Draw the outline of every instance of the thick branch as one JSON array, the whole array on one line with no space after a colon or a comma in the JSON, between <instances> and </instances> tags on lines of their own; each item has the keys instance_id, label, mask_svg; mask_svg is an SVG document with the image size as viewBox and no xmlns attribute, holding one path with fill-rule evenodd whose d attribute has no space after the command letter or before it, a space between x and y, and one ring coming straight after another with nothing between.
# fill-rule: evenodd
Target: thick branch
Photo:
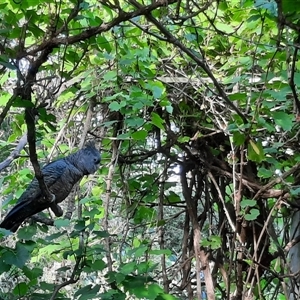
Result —
<instances>
[{"instance_id":1,"label":"thick branch","mask_svg":"<svg viewBox=\"0 0 300 300\"><path fill-rule=\"evenodd\" d=\"M36 143L35 118L35 113L33 109L26 108L25 113L25 119L27 126L28 131L27 133L27 137L29 146L30 160L33 166L35 175L39 183L40 188L44 197L46 198L45 201L53 202L53 197L49 191L44 181L42 173L38 162L36 150Z\"/></svg>"},{"instance_id":2,"label":"thick branch","mask_svg":"<svg viewBox=\"0 0 300 300\"><path fill-rule=\"evenodd\" d=\"M18 53L18 59L24 58L29 55L35 56L37 53L46 49L51 49L59 47L61 45L71 45L77 43L77 42L86 40L98 34L108 31L115 26L122 22L127 21L135 17L147 14L156 9L160 7L163 7L177 2L179 0L166 0L164 1L156 1L149 5L140 7L135 11L126 13L128 12L121 11L117 17L111 21L107 23L103 23L98 26L92 27L84 31L77 35L69 36L54 38L45 41L38 46L31 50L22 52L23 53Z\"/></svg>"}]
</instances>

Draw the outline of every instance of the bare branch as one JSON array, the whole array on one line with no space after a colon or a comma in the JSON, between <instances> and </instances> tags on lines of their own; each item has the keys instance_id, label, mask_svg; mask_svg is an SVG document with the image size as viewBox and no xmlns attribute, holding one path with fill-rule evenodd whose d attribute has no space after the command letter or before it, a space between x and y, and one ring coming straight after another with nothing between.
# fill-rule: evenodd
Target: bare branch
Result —
<instances>
[{"instance_id":1,"label":"bare branch","mask_svg":"<svg viewBox=\"0 0 300 300\"><path fill-rule=\"evenodd\" d=\"M20 138L19 142L16 147L11 153L4 161L0 163L0 171L9 166L13 160L19 157L21 151L25 146L27 143L27 132Z\"/></svg>"}]
</instances>

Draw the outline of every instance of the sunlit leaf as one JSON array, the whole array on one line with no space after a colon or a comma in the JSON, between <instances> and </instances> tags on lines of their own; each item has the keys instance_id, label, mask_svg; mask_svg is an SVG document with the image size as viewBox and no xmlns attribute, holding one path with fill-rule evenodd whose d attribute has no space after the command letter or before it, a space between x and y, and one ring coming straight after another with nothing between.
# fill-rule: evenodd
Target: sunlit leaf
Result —
<instances>
[{"instance_id":1,"label":"sunlit leaf","mask_svg":"<svg viewBox=\"0 0 300 300\"><path fill-rule=\"evenodd\" d=\"M260 141L255 142L252 140L250 140L248 146L248 158L253 161L260 162L264 160L265 158L265 157L262 145Z\"/></svg>"},{"instance_id":2,"label":"sunlit leaf","mask_svg":"<svg viewBox=\"0 0 300 300\"><path fill-rule=\"evenodd\" d=\"M154 125L163 130L164 130L164 125L163 125L165 122L158 114L153 112L151 115L151 120Z\"/></svg>"},{"instance_id":3,"label":"sunlit leaf","mask_svg":"<svg viewBox=\"0 0 300 300\"><path fill-rule=\"evenodd\" d=\"M251 221L256 220L256 219L260 214L259 210L255 208L253 208L249 210L251 211L244 216L246 220Z\"/></svg>"}]
</instances>

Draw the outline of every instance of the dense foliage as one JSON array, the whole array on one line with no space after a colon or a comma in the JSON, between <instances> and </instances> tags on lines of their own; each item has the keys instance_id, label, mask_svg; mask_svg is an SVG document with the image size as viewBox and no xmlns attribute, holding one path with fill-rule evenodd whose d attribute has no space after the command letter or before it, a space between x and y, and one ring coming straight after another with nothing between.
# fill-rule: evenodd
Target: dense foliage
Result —
<instances>
[{"instance_id":1,"label":"dense foliage","mask_svg":"<svg viewBox=\"0 0 300 300\"><path fill-rule=\"evenodd\" d=\"M293 214L298 208L300 157L298 150L300 105L297 88L300 84L300 65L298 52L300 43L300 0L236 0L232 1L164 0L153 1L119 0L46 0L7 1L0 3L0 80L1 172L0 185L3 215L14 205L35 174L39 174L41 166L57 157L66 156L89 140L94 140L102 155L102 165L97 173L82 180L63 204L65 215L61 218L53 218L47 211L30 219L15 235L1 229L0 262L0 298L8 299L287 299L292 283L297 283L297 276L290 271L288 252L296 242L291 244L290 223Z\"/></svg>"}]
</instances>

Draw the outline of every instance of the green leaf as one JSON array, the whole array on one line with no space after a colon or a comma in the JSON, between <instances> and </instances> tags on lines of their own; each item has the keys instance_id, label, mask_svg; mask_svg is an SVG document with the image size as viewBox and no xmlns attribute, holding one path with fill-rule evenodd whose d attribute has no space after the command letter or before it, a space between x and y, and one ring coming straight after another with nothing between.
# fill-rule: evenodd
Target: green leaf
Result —
<instances>
[{"instance_id":1,"label":"green leaf","mask_svg":"<svg viewBox=\"0 0 300 300\"><path fill-rule=\"evenodd\" d=\"M7 272L11 269L11 265L7 264L3 261L3 257L0 256L0 274L5 273L3 272Z\"/></svg>"},{"instance_id":2,"label":"green leaf","mask_svg":"<svg viewBox=\"0 0 300 300\"><path fill-rule=\"evenodd\" d=\"M281 126L283 130L288 131L292 130L294 117L293 115L290 115L282 111L276 111L272 113L274 120L277 125Z\"/></svg>"},{"instance_id":3,"label":"green leaf","mask_svg":"<svg viewBox=\"0 0 300 300\"><path fill-rule=\"evenodd\" d=\"M260 162L266 159L265 158L265 157L262 145L260 141L257 141L256 143L252 140L250 140L248 146L248 159L256 162Z\"/></svg>"},{"instance_id":4,"label":"green leaf","mask_svg":"<svg viewBox=\"0 0 300 300\"><path fill-rule=\"evenodd\" d=\"M249 213L244 216L245 218L245 220L250 221L256 220L256 219L260 214L259 210L255 208L252 208Z\"/></svg>"},{"instance_id":5,"label":"green leaf","mask_svg":"<svg viewBox=\"0 0 300 300\"><path fill-rule=\"evenodd\" d=\"M289 190L292 196L298 196L300 193L300 187L296 188L290 188Z\"/></svg>"},{"instance_id":6,"label":"green leaf","mask_svg":"<svg viewBox=\"0 0 300 300\"><path fill-rule=\"evenodd\" d=\"M179 298L175 297L172 295L167 294L163 293L165 294L160 294L158 298L155 300L180 300Z\"/></svg>"},{"instance_id":7,"label":"green leaf","mask_svg":"<svg viewBox=\"0 0 300 300\"><path fill-rule=\"evenodd\" d=\"M148 84L145 86L152 91L154 99L159 99L163 94L165 90L165 88L162 82L156 81L148 81Z\"/></svg>"},{"instance_id":8,"label":"green leaf","mask_svg":"<svg viewBox=\"0 0 300 300\"><path fill-rule=\"evenodd\" d=\"M134 117L132 118L128 118L125 120L126 124L130 127L138 127L142 126L145 122L143 118L138 117Z\"/></svg>"},{"instance_id":9,"label":"green leaf","mask_svg":"<svg viewBox=\"0 0 300 300\"><path fill-rule=\"evenodd\" d=\"M13 294L18 296L19 297L24 296L28 291L28 285L24 282L20 282L22 283L18 283L13 290Z\"/></svg>"},{"instance_id":10,"label":"green leaf","mask_svg":"<svg viewBox=\"0 0 300 300\"><path fill-rule=\"evenodd\" d=\"M52 114L48 114L47 110L44 108L40 108L39 111L39 116L40 120L42 120L44 122L56 122L56 117Z\"/></svg>"},{"instance_id":11,"label":"green leaf","mask_svg":"<svg viewBox=\"0 0 300 300\"><path fill-rule=\"evenodd\" d=\"M93 271L101 271L106 267L106 263L101 259L99 259L93 262L91 267Z\"/></svg>"},{"instance_id":12,"label":"green leaf","mask_svg":"<svg viewBox=\"0 0 300 300\"><path fill-rule=\"evenodd\" d=\"M143 284L136 284L136 286L132 291L136 297L141 298L139 299L155 300L159 294L163 293L163 290L159 285L155 284L141 285Z\"/></svg>"},{"instance_id":13,"label":"green leaf","mask_svg":"<svg viewBox=\"0 0 300 300\"><path fill-rule=\"evenodd\" d=\"M133 133L131 134L133 135L131 135L134 140L145 140L148 134L148 131L144 130L140 130L138 131L137 131Z\"/></svg>"},{"instance_id":14,"label":"green leaf","mask_svg":"<svg viewBox=\"0 0 300 300\"><path fill-rule=\"evenodd\" d=\"M92 299L97 296L97 294L100 288L99 284L94 286L90 284L85 286L84 287L79 289L75 292L74 297L77 299L78 296L81 295L78 299L79 300L87 300Z\"/></svg>"},{"instance_id":15,"label":"green leaf","mask_svg":"<svg viewBox=\"0 0 300 300\"><path fill-rule=\"evenodd\" d=\"M113 70L115 71L108 71L108 72L104 74L103 78L105 79L103 80L110 81L115 81L117 77L117 71Z\"/></svg>"},{"instance_id":16,"label":"green leaf","mask_svg":"<svg viewBox=\"0 0 300 300\"><path fill-rule=\"evenodd\" d=\"M246 136L245 135L245 134L238 131L234 131L233 134L233 141L236 146L239 146L244 144Z\"/></svg>"},{"instance_id":17,"label":"green leaf","mask_svg":"<svg viewBox=\"0 0 300 300\"><path fill-rule=\"evenodd\" d=\"M70 224L70 220L66 219L57 219L54 221L54 225L58 228L64 227L68 227Z\"/></svg>"},{"instance_id":18,"label":"green leaf","mask_svg":"<svg viewBox=\"0 0 300 300\"><path fill-rule=\"evenodd\" d=\"M131 134L132 133L127 132L129 133L121 134L120 133L117 137L117 139L123 140L124 139L125 140L129 138L130 138Z\"/></svg>"},{"instance_id":19,"label":"green leaf","mask_svg":"<svg viewBox=\"0 0 300 300\"><path fill-rule=\"evenodd\" d=\"M134 271L136 268L136 263L134 262L131 262L121 265L119 270L122 274L127 275L133 272L134 272Z\"/></svg>"},{"instance_id":20,"label":"green leaf","mask_svg":"<svg viewBox=\"0 0 300 300\"><path fill-rule=\"evenodd\" d=\"M119 111L121 107L121 105L116 101L114 101L109 104L109 109L112 111Z\"/></svg>"},{"instance_id":21,"label":"green leaf","mask_svg":"<svg viewBox=\"0 0 300 300\"><path fill-rule=\"evenodd\" d=\"M290 15L296 12L299 12L300 1L298 0L291 1L289 0L283 0L282 3L282 9L285 15Z\"/></svg>"},{"instance_id":22,"label":"green leaf","mask_svg":"<svg viewBox=\"0 0 300 300\"><path fill-rule=\"evenodd\" d=\"M152 112L151 114L151 118L152 124L153 124L162 130L164 130L164 126L162 125L166 122L156 113Z\"/></svg>"},{"instance_id":23,"label":"green leaf","mask_svg":"<svg viewBox=\"0 0 300 300\"><path fill-rule=\"evenodd\" d=\"M11 99L12 95L11 95L8 93L3 91L1 92L0 101L0 106L5 106L10 99Z\"/></svg>"},{"instance_id":24,"label":"green leaf","mask_svg":"<svg viewBox=\"0 0 300 300\"><path fill-rule=\"evenodd\" d=\"M214 235L212 235L208 238L210 239L204 239L201 241L201 245L205 247L210 247L212 249L217 249L221 247L221 243L222 243L221 237Z\"/></svg>"},{"instance_id":25,"label":"green leaf","mask_svg":"<svg viewBox=\"0 0 300 300\"><path fill-rule=\"evenodd\" d=\"M48 241L52 241L59 238L60 237L64 235L65 235L66 231L61 231L56 233L55 233L45 237L45 240Z\"/></svg>"},{"instance_id":26,"label":"green leaf","mask_svg":"<svg viewBox=\"0 0 300 300\"><path fill-rule=\"evenodd\" d=\"M19 242L17 242L15 249L11 251L6 251L3 255L3 259L6 264L10 265L14 265L18 267L18 268L22 268L30 257L29 251L28 251L24 245Z\"/></svg>"},{"instance_id":27,"label":"green leaf","mask_svg":"<svg viewBox=\"0 0 300 300\"><path fill-rule=\"evenodd\" d=\"M161 254L165 255L169 255L168 256L172 254L171 250L167 249L162 249L158 250L149 250L148 254L149 252L149 254L158 255L163 255Z\"/></svg>"},{"instance_id":28,"label":"green leaf","mask_svg":"<svg viewBox=\"0 0 300 300\"><path fill-rule=\"evenodd\" d=\"M31 240L34 235L36 234L37 230L36 226L27 226L19 229L17 234L19 239L26 240Z\"/></svg>"},{"instance_id":29,"label":"green leaf","mask_svg":"<svg viewBox=\"0 0 300 300\"><path fill-rule=\"evenodd\" d=\"M13 102L13 107L18 107L22 108L22 107L26 108L30 108L34 107L34 105L31 101L22 99L19 97L17 97Z\"/></svg>"},{"instance_id":30,"label":"green leaf","mask_svg":"<svg viewBox=\"0 0 300 300\"><path fill-rule=\"evenodd\" d=\"M245 208L249 206L252 207L256 205L257 204L255 200L247 199L243 199L240 204L242 208Z\"/></svg>"},{"instance_id":31,"label":"green leaf","mask_svg":"<svg viewBox=\"0 0 300 300\"><path fill-rule=\"evenodd\" d=\"M30 269L26 266L24 266L22 270L23 271L25 276L30 280L41 277L43 274L43 270L41 268L35 267L32 269Z\"/></svg>"},{"instance_id":32,"label":"green leaf","mask_svg":"<svg viewBox=\"0 0 300 300\"><path fill-rule=\"evenodd\" d=\"M258 176L262 178L267 178L265 179L272 177L274 173L272 170L264 168L265 167L262 167L258 169Z\"/></svg>"},{"instance_id":33,"label":"green leaf","mask_svg":"<svg viewBox=\"0 0 300 300\"><path fill-rule=\"evenodd\" d=\"M260 9L264 9L268 10L271 15L276 16L277 16L277 6L276 1L262 0L258 0L254 1L255 8L256 7Z\"/></svg>"},{"instance_id":34,"label":"green leaf","mask_svg":"<svg viewBox=\"0 0 300 300\"><path fill-rule=\"evenodd\" d=\"M190 141L190 137L186 136L183 136L178 138L178 142L183 143L189 142Z\"/></svg>"},{"instance_id":35,"label":"green leaf","mask_svg":"<svg viewBox=\"0 0 300 300\"><path fill-rule=\"evenodd\" d=\"M181 202L181 200L180 196L172 191L170 191L169 195L167 197L167 201L171 203L177 203Z\"/></svg>"}]
</instances>

